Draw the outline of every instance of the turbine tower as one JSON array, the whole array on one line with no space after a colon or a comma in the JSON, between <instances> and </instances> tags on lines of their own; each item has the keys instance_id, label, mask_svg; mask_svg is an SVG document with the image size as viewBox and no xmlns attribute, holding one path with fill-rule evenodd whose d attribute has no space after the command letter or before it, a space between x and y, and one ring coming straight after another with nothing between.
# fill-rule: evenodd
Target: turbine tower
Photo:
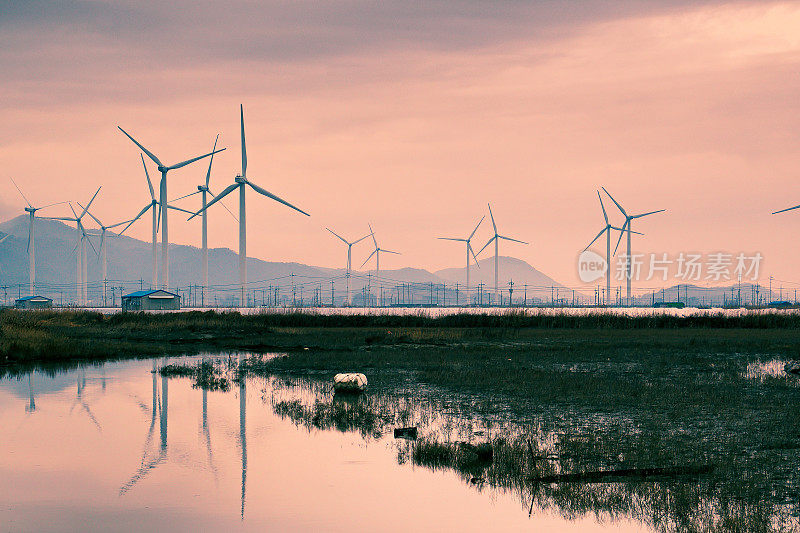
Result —
<instances>
[{"instance_id":1,"label":"turbine tower","mask_svg":"<svg viewBox=\"0 0 800 533\"><path fill-rule=\"evenodd\" d=\"M371 228L371 224L368 224L374 244L374 248L372 252L362 264L360 268L363 268L372 257L374 255L376 258L376 277L380 277L380 253L383 252L393 254L400 255L400 252L398 252L380 248L377 242L373 229ZM379 296L382 292L382 283L379 279Z\"/></svg>"},{"instance_id":2,"label":"turbine tower","mask_svg":"<svg viewBox=\"0 0 800 533\"><path fill-rule=\"evenodd\" d=\"M606 261L607 265L606 278L606 299L605 304L611 293L610 288L611 256L610 246L611 236L611 230L616 230L622 232L622 228L616 227L610 224L602 199L598 191L596 191L599 199L605 222L605 226L589 244L583 251L585 251L599 238L606 232ZM640 235L642 234L634 231L633 233Z\"/></svg>"},{"instance_id":3,"label":"turbine tower","mask_svg":"<svg viewBox=\"0 0 800 533\"><path fill-rule=\"evenodd\" d=\"M62 204L67 202L58 202L39 207L35 207L30 203L12 177L11 180L27 205L24 209L29 215L29 234L27 246L27 250L29 257L29 286L30 296L35 296L35 284L36 280L35 269L35 243L34 239L35 235L34 227L35 215L36 211L56 205ZM4 240L9 236L7 235L2 239Z\"/></svg>"},{"instance_id":4,"label":"turbine tower","mask_svg":"<svg viewBox=\"0 0 800 533\"><path fill-rule=\"evenodd\" d=\"M86 208L86 212L100 227L100 251L102 283L102 290L103 306L105 306L107 301L107 255L106 234L108 230L130 222L130 220L123 221L112 225L106 226L93 214ZM83 206L78 202L79 207L83 208Z\"/></svg>"},{"instance_id":5,"label":"turbine tower","mask_svg":"<svg viewBox=\"0 0 800 533\"><path fill-rule=\"evenodd\" d=\"M353 245L358 243L370 236L372 234L368 234L352 242L348 241L329 228L325 229L335 236L347 245L346 279L346 305L351 306L351 292L350 281L352 268L351 257L351 250Z\"/></svg>"},{"instance_id":6,"label":"turbine tower","mask_svg":"<svg viewBox=\"0 0 800 533\"><path fill-rule=\"evenodd\" d=\"M623 234L627 233L626 283L626 304L631 306L631 281L632 275L631 271L632 267L631 260L631 235L632 231L631 227L633 219L640 218L653 214L666 211L664 209L633 215L628 215L624 209L610 194L603 186L604 191L614 203L625 217L625 222L622 227L615 250L615 255L621 240Z\"/></svg>"},{"instance_id":7,"label":"turbine tower","mask_svg":"<svg viewBox=\"0 0 800 533\"><path fill-rule=\"evenodd\" d=\"M214 198L215 196L209 187L213 158L213 154L210 158L205 181L205 185L197 185L198 190L173 200L173 202L190 197L196 194L202 194L202 223L201 236L202 258L202 279L201 304L204 305L206 293L208 286L208 256L207 233L207 213L205 209L207 206L207 195L210 194ZM212 151L216 150L219 133L216 137ZM227 210L236 221L236 218L223 202L223 206Z\"/></svg>"},{"instance_id":8,"label":"turbine tower","mask_svg":"<svg viewBox=\"0 0 800 533\"><path fill-rule=\"evenodd\" d=\"M241 174L235 177L235 183L230 185L204 207L192 215L190 219L204 212L211 206L238 188L239 194L239 262L241 305L245 305L245 286L247 282L246 265L246 213L245 198L246 184L258 193L285 205L309 217L309 214L248 180L246 176L247 161L243 112L243 106L240 104L241 148L242 163Z\"/></svg>"},{"instance_id":9,"label":"turbine tower","mask_svg":"<svg viewBox=\"0 0 800 533\"><path fill-rule=\"evenodd\" d=\"M225 150L224 148L172 165L164 165L156 156L137 141L123 129L118 126L118 129L124 134L146 154L158 167L158 169L161 173L159 203L162 205L166 205L168 201L167 196L167 175L168 171L177 169L204 158ZM162 259L160 283L162 288L167 289L169 281L169 250L168 227L168 209L161 209L162 250L161 251Z\"/></svg>"},{"instance_id":10,"label":"turbine tower","mask_svg":"<svg viewBox=\"0 0 800 533\"><path fill-rule=\"evenodd\" d=\"M499 293L498 288L499 252L499 240L502 239L527 245L527 242L515 239L498 234L497 227L493 215L490 204L487 204L489 209L490 217L492 222L494 234L481 249L477 254L478 255L490 244L494 241L494 248L495 252L494 257L494 291L495 299L497 302Z\"/></svg>"},{"instance_id":11,"label":"turbine tower","mask_svg":"<svg viewBox=\"0 0 800 533\"><path fill-rule=\"evenodd\" d=\"M437 239L460 242L464 242L466 245L466 276L465 293L467 296L467 306L470 302L469 298L470 268L470 254L471 254L478 268L480 269L476 255L471 245L471 240L485 218L485 214L480 220L470 235L466 239L460 238L450 238L440 237ZM455 305L459 305L457 301Z\"/></svg>"}]
</instances>

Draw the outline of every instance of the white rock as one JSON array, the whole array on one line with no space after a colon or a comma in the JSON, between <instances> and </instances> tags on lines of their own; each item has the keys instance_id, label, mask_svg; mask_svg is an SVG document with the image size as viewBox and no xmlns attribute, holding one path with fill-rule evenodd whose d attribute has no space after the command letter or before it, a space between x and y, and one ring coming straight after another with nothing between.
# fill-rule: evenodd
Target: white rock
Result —
<instances>
[{"instance_id":1,"label":"white rock","mask_svg":"<svg viewBox=\"0 0 800 533\"><path fill-rule=\"evenodd\" d=\"M362 392L366 390L367 386L367 379L365 375L361 373L339 373L334 376L334 390L337 392Z\"/></svg>"}]
</instances>

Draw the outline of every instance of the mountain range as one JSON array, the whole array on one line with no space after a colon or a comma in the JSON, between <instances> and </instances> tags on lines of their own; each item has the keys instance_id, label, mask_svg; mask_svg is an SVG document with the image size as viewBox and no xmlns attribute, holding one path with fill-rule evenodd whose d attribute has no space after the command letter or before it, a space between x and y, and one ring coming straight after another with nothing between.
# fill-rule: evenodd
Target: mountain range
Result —
<instances>
[{"instance_id":1,"label":"mountain range","mask_svg":"<svg viewBox=\"0 0 800 533\"><path fill-rule=\"evenodd\" d=\"M455 302L455 284L459 283L462 292L465 275L465 268L451 268L433 272L422 269L407 267L393 270L381 270L379 279L374 271L353 271L351 282L354 304L373 301L380 296L381 285L385 301L425 304ZM78 231L60 221L37 218L35 230L37 293L65 302L75 298ZM279 298L299 299L302 290L304 301L316 297L329 304L332 280L337 304L344 302L346 284L345 269L315 266L292 262L271 262L252 257L247 260L249 287L262 291L270 286L279 288ZM151 243L126 236L120 236L108 231L107 236L107 275L110 289L128 291L151 286ZM11 235L0 244L0 286L8 287L9 297L28 294L28 216L22 215L0 224L0 239L6 234ZM514 281L514 299L522 297L525 285L541 287L541 297L548 299L552 288L563 292L567 288L522 260L500 256L500 284L508 298L508 281ZM209 248L209 283L220 305L238 295L238 255L228 248ZM185 296L190 286L199 284L201 279L201 250L195 246L170 244L170 286ZM99 238L95 237L89 251L88 275L90 300L97 304L102 292L101 265L96 252L99 247ZM494 261L493 257L480 260L479 267L471 266L471 283L477 299L481 283L484 294L490 292L494 282ZM266 296L261 292L254 297L259 301ZM485 294L483 302L489 304L489 295ZM530 289L529 299L534 297L534 290Z\"/></svg>"}]
</instances>

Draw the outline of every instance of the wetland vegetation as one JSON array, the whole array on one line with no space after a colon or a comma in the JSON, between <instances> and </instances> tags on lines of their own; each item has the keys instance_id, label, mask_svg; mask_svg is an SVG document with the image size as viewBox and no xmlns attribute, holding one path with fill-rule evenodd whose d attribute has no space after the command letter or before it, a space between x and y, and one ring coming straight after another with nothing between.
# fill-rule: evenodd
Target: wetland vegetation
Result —
<instances>
[{"instance_id":1,"label":"wetland vegetation","mask_svg":"<svg viewBox=\"0 0 800 533\"><path fill-rule=\"evenodd\" d=\"M593 315L586 316L530 315L370 316L325 316L301 314L242 315L210 312L160 315L3 311L0 315L0 372L7 374L56 362L232 350L286 355L202 363L191 369L165 368L161 373L186 374L200 387L225 389L233 381L247 377L270 379L289 393L268 400L275 413L310 431L357 431L366 439L381 437L396 427L418 426L421 436L398 444L398 460L427 468L453 470L478 490L512 491L527 508L553 509L565 516L631 517L657 530L709 530L764 531L800 529L800 421L794 411L800 400L799 378L782 371L784 362L800 358L800 316L789 314L696 317ZM367 395L357 399L338 399L329 388L333 374L345 371L365 372L371 384ZM474 451L487 445L492 449L491 459Z\"/></svg>"}]
</instances>

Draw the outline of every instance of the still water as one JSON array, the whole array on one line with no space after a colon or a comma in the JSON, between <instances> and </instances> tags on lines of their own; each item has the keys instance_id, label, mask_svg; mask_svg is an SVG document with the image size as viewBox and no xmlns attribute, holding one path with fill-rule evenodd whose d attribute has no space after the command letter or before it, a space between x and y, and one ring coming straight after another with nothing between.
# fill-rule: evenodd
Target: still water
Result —
<instances>
[{"instance_id":1,"label":"still water","mask_svg":"<svg viewBox=\"0 0 800 533\"><path fill-rule=\"evenodd\" d=\"M307 401L316 389L293 387L276 378L249 378L226 392L194 389L189 378L163 378L152 370L161 366L162 360L139 360L47 372L37 371L0 381L0 526L3 531L104 531L267 530L290 531L513 531L530 530L545 531L640 530L642 526L630 520L579 516L569 520L550 509L531 508L516 495L498 489L471 484L451 470L431 470L398 459L407 444L382 427L367 432L312 428L280 416L275 406L284 400Z\"/></svg>"}]
</instances>

